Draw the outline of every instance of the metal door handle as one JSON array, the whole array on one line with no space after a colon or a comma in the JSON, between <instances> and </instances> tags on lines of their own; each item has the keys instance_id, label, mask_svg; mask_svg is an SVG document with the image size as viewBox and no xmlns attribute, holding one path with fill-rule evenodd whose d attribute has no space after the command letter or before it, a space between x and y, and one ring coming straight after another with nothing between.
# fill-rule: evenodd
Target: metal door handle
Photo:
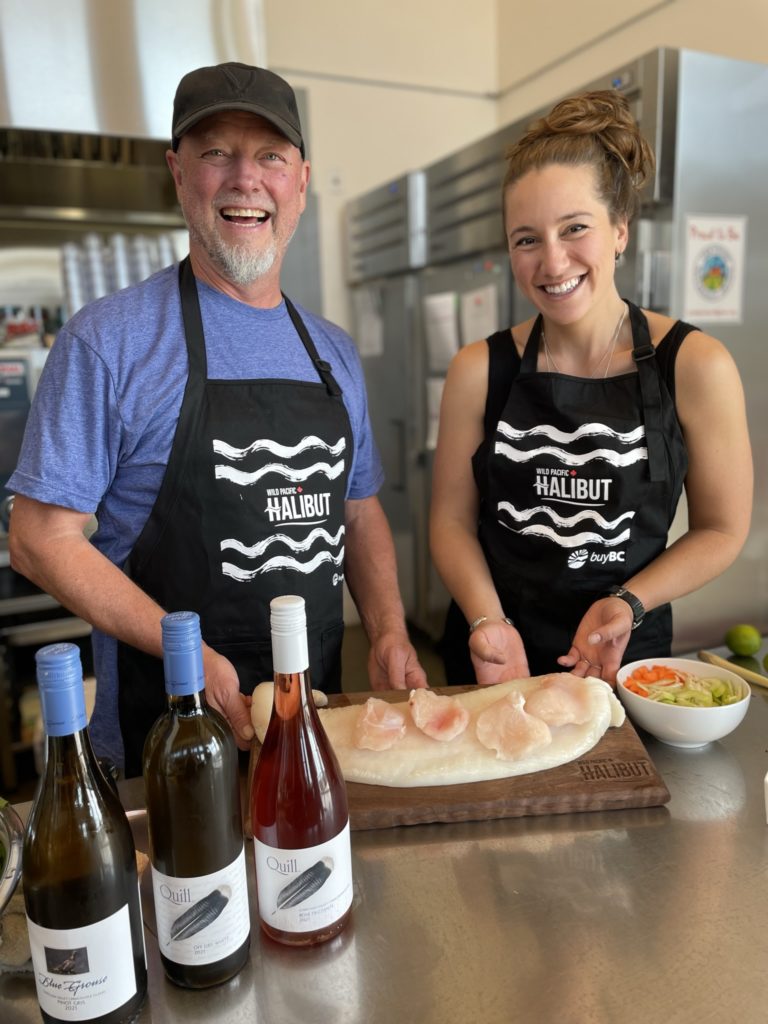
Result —
<instances>
[{"instance_id":1,"label":"metal door handle","mask_svg":"<svg viewBox=\"0 0 768 1024\"><path fill-rule=\"evenodd\" d=\"M406 454L405 445L406 427L405 420L400 418L394 418L389 421L397 434L396 443L398 470L398 476L396 481L391 482L390 489L399 492L405 492L406 488Z\"/></svg>"}]
</instances>

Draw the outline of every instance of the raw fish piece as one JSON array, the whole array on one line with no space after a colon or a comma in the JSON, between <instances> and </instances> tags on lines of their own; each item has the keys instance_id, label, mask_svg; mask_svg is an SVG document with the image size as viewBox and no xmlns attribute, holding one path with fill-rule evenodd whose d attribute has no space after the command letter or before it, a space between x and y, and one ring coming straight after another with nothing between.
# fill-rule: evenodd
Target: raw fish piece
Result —
<instances>
[{"instance_id":1,"label":"raw fish piece","mask_svg":"<svg viewBox=\"0 0 768 1024\"><path fill-rule=\"evenodd\" d=\"M589 685L581 678L568 673L556 673L543 678L540 688L528 695L525 704L526 712L544 721L551 727L558 727L569 724L582 724L588 721L592 714Z\"/></svg>"},{"instance_id":2,"label":"raw fish piece","mask_svg":"<svg viewBox=\"0 0 768 1024\"><path fill-rule=\"evenodd\" d=\"M589 691L592 714L588 723L552 729L552 743L518 761L501 760L478 740L475 727L478 716L508 693L519 692L526 697L539 688L542 677L510 681L492 686L473 686L470 690L453 695L470 714L470 726L451 743L436 742L413 725L407 712L405 691L398 691L392 696L403 699L395 705L406 713L406 735L390 750L378 752L357 748L354 743L355 728L360 714L360 704L319 709L319 716L338 758L347 782L396 787L417 787L461 784L508 777L546 770L573 760L593 748L608 728L621 726L625 718L624 709L606 682L592 678L584 679ZM273 703L273 683L262 683L254 689L251 706L252 722L258 739L263 741L271 715Z\"/></svg>"},{"instance_id":3,"label":"raw fish piece","mask_svg":"<svg viewBox=\"0 0 768 1024\"><path fill-rule=\"evenodd\" d=\"M448 696L440 696L427 689L418 689L410 691L409 702L412 718L417 728L433 739L444 742L450 741L461 735L466 729L470 719L469 713L456 698Z\"/></svg>"},{"instance_id":4,"label":"raw fish piece","mask_svg":"<svg viewBox=\"0 0 768 1024\"><path fill-rule=\"evenodd\" d=\"M548 725L539 718L529 714L523 709L527 701L520 692L512 692L489 707L478 716L476 726L477 737L484 746L495 751L500 760L518 760L533 752L549 745L552 741L552 735Z\"/></svg>"},{"instance_id":5,"label":"raw fish piece","mask_svg":"<svg viewBox=\"0 0 768 1024\"><path fill-rule=\"evenodd\" d=\"M406 722L404 714L394 706L381 699L372 697L366 701L361 710L355 726L354 745L359 749L366 749L378 751L389 749L406 735Z\"/></svg>"}]
</instances>

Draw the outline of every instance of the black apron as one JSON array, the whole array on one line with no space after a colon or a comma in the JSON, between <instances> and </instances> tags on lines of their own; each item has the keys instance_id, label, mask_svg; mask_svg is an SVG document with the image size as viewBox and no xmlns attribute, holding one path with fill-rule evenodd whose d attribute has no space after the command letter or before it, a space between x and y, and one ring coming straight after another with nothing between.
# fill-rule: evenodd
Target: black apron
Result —
<instances>
[{"instance_id":1,"label":"black apron","mask_svg":"<svg viewBox=\"0 0 768 1024\"><path fill-rule=\"evenodd\" d=\"M286 297L287 310L321 382L280 379L210 380L196 282L188 259L179 267L179 283L189 366L188 378L165 475L149 519L124 565L125 574L167 611L194 610L200 615L203 640L235 664L242 692L249 695L258 683L272 678L269 602L275 595L298 594L306 599L312 685L328 692L340 692L343 605L345 496L352 457L352 433L342 394L328 363L321 360L300 316ZM162 661L119 642L118 646L119 716L125 751L126 778L140 774L143 739L166 705Z\"/></svg>"},{"instance_id":2,"label":"black apron","mask_svg":"<svg viewBox=\"0 0 768 1024\"><path fill-rule=\"evenodd\" d=\"M628 302L637 372L597 380L536 371L543 319L537 317L520 361L508 330L490 338L489 397L486 412L486 439L473 457L473 469L480 496L479 538L503 607L522 635L532 675L562 670L555 658L568 652L575 631L588 607L612 585L622 584L663 552L687 471L687 453L669 385L664 380L643 312ZM457 605L451 605L441 646L449 682L460 684L475 679L467 646L468 627ZM651 611L631 638L623 660L670 654L672 634L671 607L667 604ZM671 349L672 379L675 353L692 326L678 323L659 345ZM498 367L505 365L509 386L492 414ZM510 366L518 361L517 375Z\"/></svg>"}]
</instances>

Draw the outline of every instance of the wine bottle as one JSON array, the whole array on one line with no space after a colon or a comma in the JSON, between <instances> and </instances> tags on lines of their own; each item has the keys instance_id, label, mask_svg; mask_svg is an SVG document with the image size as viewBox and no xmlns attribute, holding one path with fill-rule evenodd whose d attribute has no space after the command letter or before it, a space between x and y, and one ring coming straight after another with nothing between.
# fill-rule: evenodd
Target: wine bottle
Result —
<instances>
[{"instance_id":1,"label":"wine bottle","mask_svg":"<svg viewBox=\"0 0 768 1024\"><path fill-rule=\"evenodd\" d=\"M45 646L36 653L37 674L46 739L45 765L26 829L23 854L24 897L38 998L44 1022L88 1021L94 1024L116 1024L134 1019L145 997L147 981L146 961L134 841L123 807L99 768L88 735L79 648L70 643Z\"/></svg>"},{"instance_id":2,"label":"wine bottle","mask_svg":"<svg viewBox=\"0 0 768 1024\"><path fill-rule=\"evenodd\" d=\"M250 921L240 798L238 755L231 729L223 717L206 703L199 617L195 612L177 612L162 617L163 655L168 706L148 734L143 753L143 772L146 794L152 878L159 950L166 974L174 983L194 989L222 983L236 974L249 957Z\"/></svg>"},{"instance_id":3,"label":"wine bottle","mask_svg":"<svg viewBox=\"0 0 768 1024\"><path fill-rule=\"evenodd\" d=\"M287 596L273 599L270 606L274 681L273 710L252 780L251 815L254 836L258 900L261 928L269 937L289 945L312 945L337 935L349 919L353 894L348 806L344 780L336 758L322 726L311 695L304 598Z\"/></svg>"}]
</instances>

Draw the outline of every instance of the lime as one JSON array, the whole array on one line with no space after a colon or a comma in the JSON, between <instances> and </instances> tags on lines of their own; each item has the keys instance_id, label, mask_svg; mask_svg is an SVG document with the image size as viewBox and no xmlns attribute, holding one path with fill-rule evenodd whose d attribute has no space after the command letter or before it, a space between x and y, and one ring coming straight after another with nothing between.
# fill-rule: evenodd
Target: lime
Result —
<instances>
[{"instance_id":1,"label":"lime","mask_svg":"<svg viewBox=\"0 0 768 1024\"><path fill-rule=\"evenodd\" d=\"M762 645L762 638L758 629L752 625L738 624L728 629L725 636L725 644L734 654L745 656L753 655L759 651Z\"/></svg>"}]
</instances>

